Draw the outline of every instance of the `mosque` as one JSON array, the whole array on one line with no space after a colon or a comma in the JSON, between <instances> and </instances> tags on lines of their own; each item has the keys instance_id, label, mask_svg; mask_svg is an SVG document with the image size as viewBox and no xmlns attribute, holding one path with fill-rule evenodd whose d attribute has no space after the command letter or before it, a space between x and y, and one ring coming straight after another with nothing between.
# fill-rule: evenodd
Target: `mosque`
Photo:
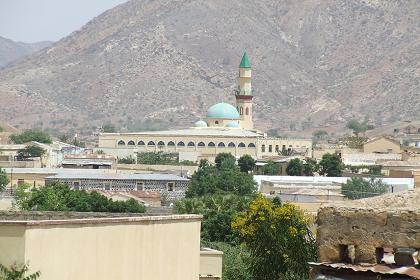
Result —
<instances>
[{"instance_id":1,"label":"mosque","mask_svg":"<svg viewBox=\"0 0 420 280\"><path fill-rule=\"evenodd\" d=\"M193 127L179 130L156 131L129 133L103 133L99 135L99 144L97 149L121 158L143 152L160 151L171 153L178 153L180 158L194 161L202 159L214 160L216 155L223 152L228 152L237 157L247 154L257 159L262 159L279 155L282 150L292 150L308 157L312 157L312 139L299 139L267 137L267 134L253 128L253 99L254 93L251 86L252 71L248 56L245 52L239 66L238 88L235 90L236 106L223 102L215 104L208 109L206 117L196 122Z\"/></svg>"}]
</instances>

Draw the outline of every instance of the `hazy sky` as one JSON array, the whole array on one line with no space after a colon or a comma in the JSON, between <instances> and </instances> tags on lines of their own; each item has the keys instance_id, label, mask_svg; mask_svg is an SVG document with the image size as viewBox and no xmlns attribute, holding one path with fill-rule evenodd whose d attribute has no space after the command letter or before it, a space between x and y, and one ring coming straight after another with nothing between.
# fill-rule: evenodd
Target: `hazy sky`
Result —
<instances>
[{"instance_id":1,"label":"hazy sky","mask_svg":"<svg viewBox=\"0 0 420 280\"><path fill-rule=\"evenodd\" d=\"M35 42L48 40L52 41L56 41L81 27L91 19L110 8L128 0L0 0L0 36L8 38L16 41L29 42Z\"/></svg>"}]
</instances>

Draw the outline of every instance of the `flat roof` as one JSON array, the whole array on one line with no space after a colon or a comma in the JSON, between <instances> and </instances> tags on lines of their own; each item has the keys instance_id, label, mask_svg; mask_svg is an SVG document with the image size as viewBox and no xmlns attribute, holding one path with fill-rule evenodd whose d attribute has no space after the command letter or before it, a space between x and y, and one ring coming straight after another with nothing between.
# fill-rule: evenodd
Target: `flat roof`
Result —
<instances>
[{"instance_id":1,"label":"flat roof","mask_svg":"<svg viewBox=\"0 0 420 280\"><path fill-rule=\"evenodd\" d=\"M98 180L141 180L164 181L188 181L190 180L176 175L170 174L160 174L158 173L146 174L110 173L96 174L76 173L71 174L59 174L46 177L45 179L75 179Z\"/></svg>"},{"instance_id":2,"label":"flat roof","mask_svg":"<svg viewBox=\"0 0 420 280\"><path fill-rule=\"evenodd\" d=\"M78 212L67 214L70 215L66 217L60 216L59 218L49 217L45 215L44 219L34 219L30 212L26 212L27 218L25 219L6 219L0 220L0 225L19 225L32 226L55 225L80 224L107 224L130 223L143 223L165 221L202 221L202 215L195 215L191 214L185 215L139 215L131 212L131 216L109 217L93 217L81 218L76 215L78 214L83 217L83 213ZM85 213L88 215L90 213Z\"/></svg>"},{"instance_id":3,"label":"flat roof","mask_svg":"<svg viewBox=\"0 0 420 280\"><path fill-rule=\"evenodd\" d=\"M148 135L159 136L214 136L225 137L223 136L230 137L248 137L252 138L261 137L264 135L255 132L243 129L238 129L216 128L190 128L188 129L175 130L155 131L140 132L126 133L103 133L100 135L107 136L140 136L144 135L144 136Z\"/></svg>"}]
</instances>

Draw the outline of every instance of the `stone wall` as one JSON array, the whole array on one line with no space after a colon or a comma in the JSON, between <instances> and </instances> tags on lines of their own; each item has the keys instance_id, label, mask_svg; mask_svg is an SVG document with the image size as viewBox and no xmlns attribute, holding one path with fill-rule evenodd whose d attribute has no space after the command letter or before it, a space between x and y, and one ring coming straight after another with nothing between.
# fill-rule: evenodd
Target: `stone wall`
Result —
<instances>
[{"instance_id":1,"label":"stone wall","mask_svg":"<svg viewBox=\"0 0 420 280\"><path fill-rule=\"evenodd\" d=\"M339 207L329 206L320 209L318 213L318 227L317 231L318 257L320 262L343 262L343 251L348 245L352 245L355 263L367 262L368 263L376 263L377 259L377 253L383 248L420 248L420 210L407 208L405 209L381 209L353 207Z\"/></svg>"}]
</instances>

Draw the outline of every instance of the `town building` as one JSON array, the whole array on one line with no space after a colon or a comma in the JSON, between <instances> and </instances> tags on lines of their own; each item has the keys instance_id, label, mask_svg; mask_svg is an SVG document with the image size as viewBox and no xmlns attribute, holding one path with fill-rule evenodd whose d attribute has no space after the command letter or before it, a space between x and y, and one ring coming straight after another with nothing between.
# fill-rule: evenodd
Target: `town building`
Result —
<instances>
[{"instance_id":1,"label":"town building","mask_svg":"<svg viewBox=\"0 0 420 280\"><path fill-rule=\"evenodd\" d=\"M390 194L366 199L342 202L324 206L319 211L317 217L317 231L318 263L310 263L314 270L313 275L322 274L324 279L420 279L419 259L420 241L420 192L413 190L394 194Z\"/></svg>"},{"instance_id":2,"label":"town building","mask_svg":"<svg viewBox=\"0 0 420 280\"><path fill-rule=\"evenodd\" d=\"M389 154L400 154L402 151L400 142L392 138L384 136L380 136L382 137L374 138L366 142L363 146L363 152L366 153Z\"/></svg>"},{"instance_id":3,"label":"town building","mask_svg":"<svg viewBox=\"0 0 420 280\"><path fill-rule=\"evenodd\" d=\"M69 154L65 155L60 165L64 168L90 169L111 169L115 167L116 163L116 158L110 155L102 154L84 153L79 154Z\"/></svg>"},{"instance_id":4,"label":"town building","mask_svg":"<svg viewBox=\"0 0 420 280\"><path fill-rule=\"evenodd\" d=\"M49 176L45 178L45 184L49 184L57 182L67 184L70 188L91 191L95 190L102 191L121 192L144 191L158 192L169 201L180 199L185 197L185 193L189 185L189 179L170 174L136 174L114 173L93 174L81 173L65 174L61 173L56 175Z\"/></svg>"},{"instance_id":5,"label":"town building","mask_svg":"<svg viewBox=\"0 0 420 280\"><path fill-rule=\"evenodd\" d=\"M120 158L130 156L143 152L157 152L178 153L180 158L187 153L189 159L195 161L205 158L213 161L218 153L226 152L238 157L247 154L257 159L276 155L285 150L301 154L308 157L312 157L312 139L298 139L269 137L264 133L254 128L253 121L253 102L254 92L251 86L252 71L246 52L242 58L239 68L238 87L235 93L236 102L235 106L224 102L218 103L209 108L206 115L202 120L198 120L193 127L187 129L130 133L100 133L99 142L97 149Z\"/></svg>"},{"instance_id":6,"label":"town building","mask_svg":"<svg viewBox=\"0 0 420 280\"><path fill-rule=\"evenodd\" d=\"M28 214L17 212L0 212L0 264L7 266L17 263L22 264L29 264L29 274L40 270L43 280L71 279L86 280L98 279L109 280L121 279L180 280L219 280L221 276L222 262L222 253L208 249L200 250L200 235L201 215L165 215L155 216L128 214L96 213L32 212Z\"/></svg>"}]
</instances>

